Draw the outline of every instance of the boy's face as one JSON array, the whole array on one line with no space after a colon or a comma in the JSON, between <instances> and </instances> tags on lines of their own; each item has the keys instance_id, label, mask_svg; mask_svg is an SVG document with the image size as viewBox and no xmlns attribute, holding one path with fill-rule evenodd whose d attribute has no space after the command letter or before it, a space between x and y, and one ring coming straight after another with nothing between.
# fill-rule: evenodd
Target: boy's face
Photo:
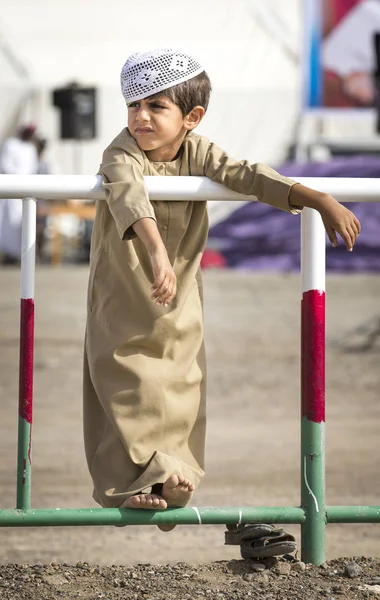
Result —
<instances>
[{"instance_id":1,"label":"boy's face","mask_svg":"<svg viewBox=\"0 0 380 600\"><path fill-rule=\"evenodd\" d=\"M138 145L152 161L169 161L175 158L187 132L195 127L201 119L204 113L203 107L197 107L188 115L184 117L179 107L164 95L154 98L147 98L128 104L128 128Z\"/></svg>"}]
</instances>

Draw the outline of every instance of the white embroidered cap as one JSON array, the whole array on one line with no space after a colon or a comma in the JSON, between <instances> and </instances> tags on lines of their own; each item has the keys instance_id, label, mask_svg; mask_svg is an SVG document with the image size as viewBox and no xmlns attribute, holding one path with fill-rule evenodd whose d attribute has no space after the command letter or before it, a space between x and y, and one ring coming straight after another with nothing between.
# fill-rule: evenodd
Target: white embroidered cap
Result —
<instances>
[{"instance_id":1,"label":"white embroidered cap","mask_svg":"<svg viewBox=\"0 0 380 600\"><path fill-rule=\"evenodd\" d=\"M204 69L198 62L188 55L182 52L172 49L156 49L142 53L135 53L128 58L121 71L121 88L126 103L130 103L145 98L190 79L204 71Z\"/></svg>"}]
</instances>

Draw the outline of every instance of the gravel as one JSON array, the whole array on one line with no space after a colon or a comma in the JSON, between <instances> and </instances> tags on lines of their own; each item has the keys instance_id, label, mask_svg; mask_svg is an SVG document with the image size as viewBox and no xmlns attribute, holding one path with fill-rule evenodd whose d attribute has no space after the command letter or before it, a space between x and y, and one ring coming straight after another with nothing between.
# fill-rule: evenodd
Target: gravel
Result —
<instances>
[{"instance_id":1,"label":"gravel","mask_svg":"<svg viewBox=\"0 0 380 600\"><path fill-rule=\"evenodd\" d=\"M221 561L207 564L195 565L181 562L169 565L140 564L133 566L99 566L80 562L74 565L52 563L47 565L9 564L0 566L0 599L5 600L66 600L82 598L88 600L195 600L205 598L209 600L335 600L341 598L345 600L380 597L379 575L380 571L380 559L358 557L335 559L319 567L281 558L269 561L245 560ZM352 581L351 572L355 572L355 582Z\"/></svg>"}]
</instances>

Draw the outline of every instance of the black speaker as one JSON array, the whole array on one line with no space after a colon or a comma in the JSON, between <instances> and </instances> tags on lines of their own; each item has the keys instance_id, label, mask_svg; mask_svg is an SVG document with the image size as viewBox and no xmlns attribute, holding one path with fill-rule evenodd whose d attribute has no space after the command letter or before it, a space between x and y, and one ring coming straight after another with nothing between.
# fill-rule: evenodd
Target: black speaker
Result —
<instances>
[{"instance_id":1,"label":"black speaker","mask_svg":"<svg viewBox=\"0 0 380 600\"><path fill-rule=\"evenodd\" d=\"M60 135L61 139L88 140L96 137L96 102L97 90L93 87L81 87L76 84L53 90L52 100L54 106L60 109Z\"/></svg>"}]
</instances>

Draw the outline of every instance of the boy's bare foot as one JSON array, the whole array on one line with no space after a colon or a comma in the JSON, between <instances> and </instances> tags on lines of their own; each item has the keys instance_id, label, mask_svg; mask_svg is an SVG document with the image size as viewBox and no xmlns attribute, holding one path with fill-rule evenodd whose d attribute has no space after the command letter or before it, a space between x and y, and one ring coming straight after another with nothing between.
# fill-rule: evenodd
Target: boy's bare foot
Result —
<instances>
[{"instance_id":1,"label":"boy's bare foot","mask_svg":"<svg viewBox=\"0 0 380 600\"><path fill-rule=\"evenodd\" d=\"M181 475L171 475L162 487L162 497L166 500L168 507L183 507L187 505L191 498L194 491L195 487L190 480Z\"/></svg>"},{"instance_id":2,"label":"boy's bare foot","mask_svg":"<svg viewBox=\"0 0 380 600\"><path fill-rule=\"evenodd\" d=\"M181 475L172 475L162 486L161 492L162 496L167 502L167 507L184 507L189 501L195 488L193 484L186 478ZM172 524L170 525L158 525L158 527L161 531L168 532L174 529L177 525Z\"/></svg>"},{"instance_id":3,"label":"boy's bare foot","mask_svg":"<svg viewBox=\"0 0 380 600\"><path fill-rule=\"evenodd\" d=\"M132 496L125 501L124 506L126 508L142 509L155 510L165 510L168 506L167 502L161 495L155 494L137 494Z\"/></svg>"}]
</instances>

